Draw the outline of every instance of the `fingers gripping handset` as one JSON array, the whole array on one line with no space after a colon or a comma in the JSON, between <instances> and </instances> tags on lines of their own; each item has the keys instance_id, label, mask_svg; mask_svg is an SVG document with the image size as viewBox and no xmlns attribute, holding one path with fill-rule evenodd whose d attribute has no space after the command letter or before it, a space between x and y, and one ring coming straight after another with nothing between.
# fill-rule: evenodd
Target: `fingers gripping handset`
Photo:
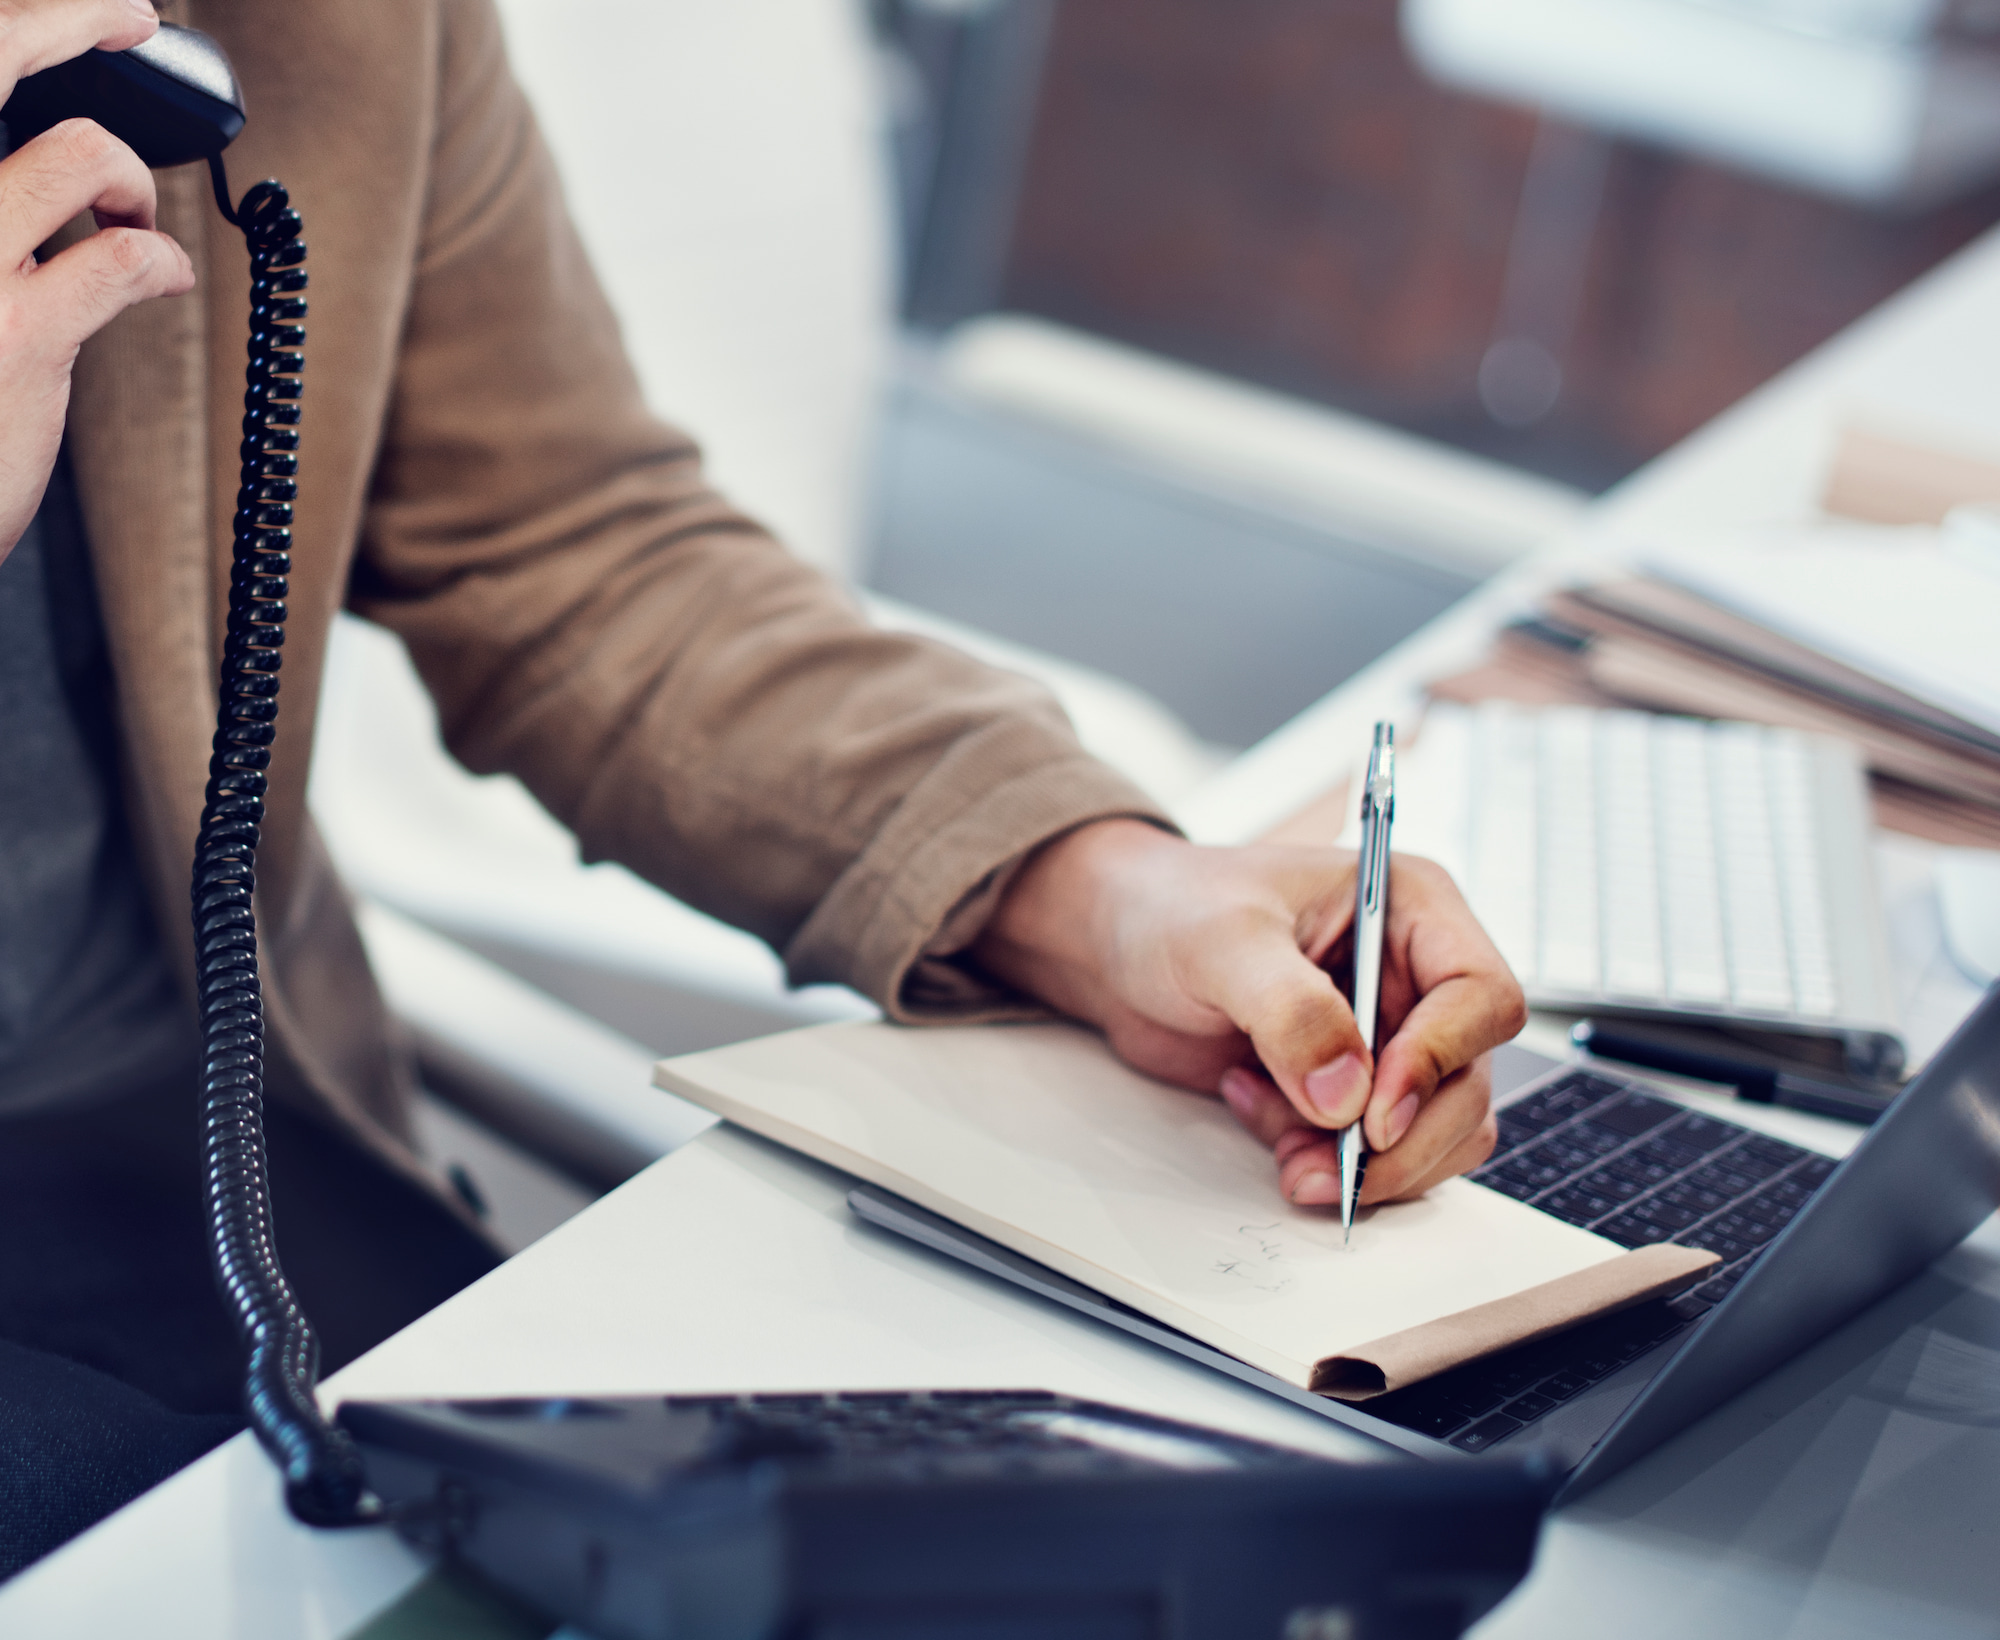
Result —
<instances>
[{"instance_id":1,"label":"fingers gripping handset","mask_svg":"<svg viewBox=\"0 0 2000 1640\"><path fill-rule=\"evenodd\" d=\"M10 553L38 507L61 441L77 347L124 309L152 297L185 293L193 284L192 266L179 246L154 228L155 186L143 160L101 125L67 117L49 95L50 79L85 57L111 57L152 40L158 26L149 8L126 0L0 0L0 205L0 560ZM86 210L94 212L100 232L40 264L35 254L59 229Z\"/></svg>"},{"instance_id":2,"label":"fingers gripping handset","mask_svg":"<svg viewBox=\"0 0 2000 1640\"><path fill-rule=\"evenodd\" d=\"M0 441L0 472L31 475L21 494L0 494L0 553L11 548L34 513L62 436L71 364L81 343L129 305L192 288L192 269L180 247L154 229L153 169L207 161L219 209L247 238L252 270L249 347L228 623L221 666L218 720L191 884L198 996L204 1040L203 1101L211 1249L217 1279L249 1356L245 1407L258 1438L284 1472L292 1511L313 1525L357 1524L381 1518L349 1438L326 1423L313 1399L318 1343L275 1257L262 1124L263 1033L254 912L254 866L276 718L299 437L306 248L283 186L262 181L232 206L220 155L245 124L242 98L226 54L198 30L159 24L143 0L0 0L0 114L11 150L0 164L0 264L8 281L0 313ZM85 207L95 210L101 232L40 265L34 250Z\"/></svg>"},{"instance_id":3,"label":"fingers gripping handset","mask_svg":"<svg viewBox=\"0 0 2000 1640\"><path fill-rule=\"evenodd\" d=\"M221 153L245 125L242 98L229 60L213 40L196 29L161 23L156 31L116 49L115 35L19 79L0 114L7 124L10 140L17 148L67 119L88 119L131 149L143 166L155 170L208 159ZM123 2L113 9L136 21L138 8Z\"/></svg>"}]
</instances>

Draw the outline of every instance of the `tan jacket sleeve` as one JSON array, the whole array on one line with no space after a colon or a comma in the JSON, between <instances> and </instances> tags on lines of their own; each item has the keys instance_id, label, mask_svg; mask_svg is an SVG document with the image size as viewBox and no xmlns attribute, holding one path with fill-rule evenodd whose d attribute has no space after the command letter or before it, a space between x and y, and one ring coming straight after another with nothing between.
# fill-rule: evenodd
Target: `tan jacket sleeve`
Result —
<instances>
[{"instance_id":1,"label":"tan jacket sleeve","mask_svg":"<svg viewBox=\"0 0 2000 1640\"><path fill-rule=\"evenodd\" d=\"M447 744L473 770L514 772L578 834L587 859L617 859L684 900L753 931L782 951L795 982L844 981L904 1017L1008 1011L1006 999L939 951L965 939L963 907L1010 862L1042 840L1095 816L1158 814L1145 795L1083 752L1054 701L1037 686L925 641L871 630L844 596L706 488L694 444L650 416L561 199L552 164L505 64L496 19L486 0L448 4L440 116L424 229L393 400L350 597L356 610L400 632L437 700Z\"/></svg>"}]
</instances>

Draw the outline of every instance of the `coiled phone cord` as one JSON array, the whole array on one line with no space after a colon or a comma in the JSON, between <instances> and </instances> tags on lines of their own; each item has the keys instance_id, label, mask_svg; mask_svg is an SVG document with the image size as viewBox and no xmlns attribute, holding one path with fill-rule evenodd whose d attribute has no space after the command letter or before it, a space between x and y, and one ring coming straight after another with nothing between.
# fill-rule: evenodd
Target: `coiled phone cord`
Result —
<instances>
[{"instance_id":1,"label":"coiled phone cord","mask_svg":"<svg viewBox=\"0 0 2000 1640\"><path fill-rule=\"evenodd\" d=\"M263 1018L254 909L255 860L276 726L296 482L306 256L300 217L277 181L258 182L233 209L220 158L209 159L217 203L249 243L252 281L240 485L235 513L227 626L220 670L218 718L193 868L192 901L199 1013L203 1035L203 1128L211 1249L217 1280L248 1354L246 1408L251 1426L284 1475L288 1507L297 1518L316 1526L363 1524L383 1519L351 1438L325 1420L314 1398L319 1342L280 1266L274 1236L263 1121Z\"/></svg>"}]
</instances>

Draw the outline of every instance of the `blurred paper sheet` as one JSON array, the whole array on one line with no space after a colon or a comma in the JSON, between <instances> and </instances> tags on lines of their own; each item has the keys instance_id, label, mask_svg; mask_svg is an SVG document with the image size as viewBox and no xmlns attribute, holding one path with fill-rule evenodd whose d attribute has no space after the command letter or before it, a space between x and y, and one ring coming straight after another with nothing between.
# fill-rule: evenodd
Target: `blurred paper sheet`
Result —
<instances>
[{"instance_id":1,"label":"blurred paper sheet","mask_svg":"<svg viewBox=\"0 0 2000 1640\"><path fill-rule=\"evenodd\" d=\"M1771 630L1899 688L1993 735L2000 730L2000 577L1947 550L1934 529L1828 524L1805 530L1679 543L1644 553L1647 569Z\"/></svg>"}]
</instances>

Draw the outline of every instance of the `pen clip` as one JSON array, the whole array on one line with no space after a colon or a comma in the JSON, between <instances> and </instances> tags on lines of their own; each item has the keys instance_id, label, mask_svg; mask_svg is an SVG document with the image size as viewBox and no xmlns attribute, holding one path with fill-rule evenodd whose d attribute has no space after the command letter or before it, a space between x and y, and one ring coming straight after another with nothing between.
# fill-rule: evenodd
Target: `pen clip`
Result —
<instances>
[{"instance_id":1,"label":"pen clip","mask_svg":"<svg viewBox=\"0 0 2000 1640\"><path fill-rule=\"evenodd\" d=\"M1369 913L1381 910L1386 893L1390 827L1394 812L1394 728L1388 721L1376 724L1361 802L1362 847L1360 864L1362 905Z\"/></svg>"}]
</instances>

